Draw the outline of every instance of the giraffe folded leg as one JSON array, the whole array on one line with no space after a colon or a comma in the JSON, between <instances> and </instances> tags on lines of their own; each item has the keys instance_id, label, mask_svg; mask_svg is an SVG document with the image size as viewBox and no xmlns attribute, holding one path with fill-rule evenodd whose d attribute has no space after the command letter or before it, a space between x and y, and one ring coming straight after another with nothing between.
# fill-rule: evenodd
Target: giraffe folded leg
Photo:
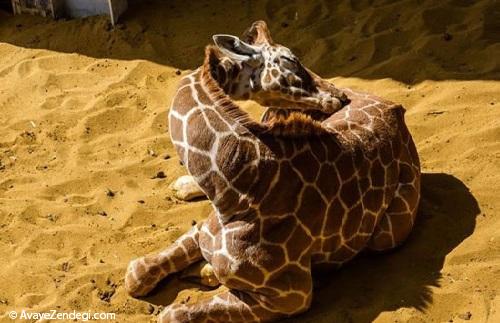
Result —
<instances>
[{"instance_id":1,"label":"giraffe folded leg","mask_svg":"<svg viewBox=\"0 0 500 323\"><path fill-rule=\"evenodd\" d=\"M201 223L192 227L192 229L177 239L174 243L164 250L159 253L154 255L150 255L136 259L130 262L127 271L125 279L125 287L129 294L135 297L143 296L150 292L158 283L168 275L182 270L186 268L190 265L202 259L201 252L198 243L198 239Z\"/></svg>"},{"instance_id":2,"label":"giraffe folded leg","mask_svg":"<svg viewBox=\"0 0 500 323\"><path fill-rule=\"evenodd\" d=\"M222 292L191 304L173 304L165 308L160 314L158 323L182 323L221 322L231 322L235 323L240 322L266 322L273 321L286 316L285 314L274 312L264 307L261 302L256 300L256 296L244 292L233 290L223 290Z\"/></svg>"}]
</instances>

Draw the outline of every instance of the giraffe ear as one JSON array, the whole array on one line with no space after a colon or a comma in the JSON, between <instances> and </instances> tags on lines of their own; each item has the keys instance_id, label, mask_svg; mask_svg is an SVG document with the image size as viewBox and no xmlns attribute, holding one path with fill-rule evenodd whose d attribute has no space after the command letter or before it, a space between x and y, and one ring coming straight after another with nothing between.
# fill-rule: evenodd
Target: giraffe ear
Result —
<instances>
[{"instance_id":1,"label":"giraffe ear","mask_svg":"<svg viewBox=\"0 0 500 323\"><path fill-rule=\"evenodd\" d=\"M253 23L250 28L245 31L242 38L246 41L251 44L264 44L273 45L274 43L271 37L270 32L265 21L260 20Z\"/></svg>"},{"instance_id":2,"label":"giraffe ear","mask_svg":"<svg viewBox=\"0 0 500 323\"><path fill-rule=\"evenodd\" d=\"M223 34L218 34L213 36L214 42L219 49L225 54L231 58L240 61L248 61L257 60L260 55L260 49L253 46L241 40L235 36Z\"/></svg>"}]
</instances>

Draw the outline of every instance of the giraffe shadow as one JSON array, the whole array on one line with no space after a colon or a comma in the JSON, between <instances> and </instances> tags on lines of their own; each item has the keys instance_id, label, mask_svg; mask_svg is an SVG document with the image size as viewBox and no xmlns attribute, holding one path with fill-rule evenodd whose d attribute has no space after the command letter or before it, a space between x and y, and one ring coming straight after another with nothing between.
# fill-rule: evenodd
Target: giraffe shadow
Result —
<instances>
[{"instance_id":1,"label":"giraffe shadow","mask_svg":"<svg viewBox=\"0 0 500 323\"><path fill-rule=\"evenodd\" d=\"M475 218L481 213L478 203L465 184L452 175L441 173L422 173L422 197L419 207L419 214L413 231L404 245L390 252L382 254L363 254L338 271L315 277L315 292L311 309L302 315L286 320L286 322L352 322L359 323L372 322L382 311L394 311L402 307L412 307L423 312L433 301L431 288L440 286L441 273L446 255L459 245L462 241L472 234L475 227Z\"/></svg>"}]
</instances>

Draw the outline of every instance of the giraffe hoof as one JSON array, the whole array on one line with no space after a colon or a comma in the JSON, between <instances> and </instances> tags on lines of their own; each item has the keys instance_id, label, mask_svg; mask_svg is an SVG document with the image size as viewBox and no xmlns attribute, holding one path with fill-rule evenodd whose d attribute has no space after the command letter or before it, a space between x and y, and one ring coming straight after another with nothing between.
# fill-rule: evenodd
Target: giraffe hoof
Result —
<instances>
[{"instance_id":1,"label":"giraffe hoof","mask_svg":"<svg viewBox=\"0 0 500 323\"><path fill-rule=\"evenodd\" d=\"M184 270L179 278L183 279L196 282L209 287L216 287L220 285L220 283L214 273L212 265L205 261L201 261L197 263Z\"/></svg>"},{"instance_id":2,"label":"giraffe hoof","mask_svg":"<svg viewBox=\"0 0 500 323\"><path fill-rule=\"evenodd\" d=\"M174 191L174 194L176 198L186 201L189 201L199 197L206 196L195 181L193 177L188 175L185 175L180 177L173 183L171 187Z\"/></svg>"}]
</instances>

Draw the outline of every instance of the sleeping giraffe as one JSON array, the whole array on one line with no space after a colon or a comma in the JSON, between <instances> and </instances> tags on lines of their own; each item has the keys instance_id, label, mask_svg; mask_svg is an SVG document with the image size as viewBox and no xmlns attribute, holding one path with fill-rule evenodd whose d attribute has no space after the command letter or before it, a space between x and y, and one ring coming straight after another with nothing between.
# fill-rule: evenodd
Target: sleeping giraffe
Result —
<instances>
[{"instance_id":1,"label":"sleeping giraffe","mask_svg":"<svg viewBox=\"0 0 500 323\"><path fill-rule=\"evenodd\" d=\"M137 297L146 295L166 276L182 271L194 264L200 268L200 275L210 286L223 285L195 303L173 304L165 308L159 316L159 322L269 322L304 312L310 307L313 289L311 270L337 268L365 249L380 251L397 247L407 238L413 226L420 197L420 166L416 148L404 121L404 110L401 106L372 95L348 89L339 89L304 67L289 49L273 42L265 22L257 21L249 28L241 39L230 35L214 35L215 46L206 47L204 64L181 80L169 113L169 128L172 141L191 178L213 204L213 210L204 222L199 223L163 251L133 260L126 273L125 286L131 295ZM235 99L252 99L269 108L260 122L254 121L234 103Z\"/></svg>"}]
</instances>

